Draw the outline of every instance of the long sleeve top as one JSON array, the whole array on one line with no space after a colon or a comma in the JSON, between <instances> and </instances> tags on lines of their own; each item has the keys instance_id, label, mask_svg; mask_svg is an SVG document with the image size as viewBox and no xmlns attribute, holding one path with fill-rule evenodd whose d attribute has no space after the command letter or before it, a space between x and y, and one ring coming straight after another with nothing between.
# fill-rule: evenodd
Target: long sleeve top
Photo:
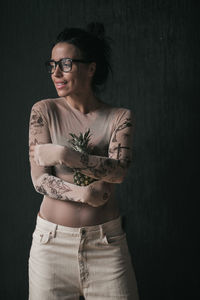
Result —
<instances>
[{"instance_id":1,"label":"long sleeve top","mask_svg":"<svg viewBox=\"0 0 200 300\"><path fill-rule=\"evenodd\" d=\"M51 143L65 146L66 151L63 152L62 159L62 163L51 167L39 166L29 157L31 172L31 178L34 186L37 192L55 199L63 200L82 201L81 197L88 197L88 192L87 187L74 185L71 181L74 172L74 168L78 169L84 174L94 178L111 184L116 183L122 183L132 160L132 149L133 127L131 109L115 107L105 104L94 111L84 114L77 109L70 105L64 97L45 99L38 101L32 106L31 111L29 125L29 146L36 143L41 144ZM85 132L90 129L91 138L89 144L89 154L82 154L72 149L69 144L69 139L71 139L70 132L78 135Z\"/></svg>"}]
</instances>

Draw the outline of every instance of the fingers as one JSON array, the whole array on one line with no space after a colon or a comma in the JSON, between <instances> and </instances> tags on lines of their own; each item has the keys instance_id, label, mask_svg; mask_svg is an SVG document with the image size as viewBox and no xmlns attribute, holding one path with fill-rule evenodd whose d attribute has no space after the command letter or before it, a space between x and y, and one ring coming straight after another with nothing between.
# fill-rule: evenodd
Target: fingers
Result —
<instances>
[{"instance_id":1,"label":"fingers","mask_svg":"<svg viewBox=\"0 0 200 300\"><path fill-rule=\"evenodd\" d=\"M32 150L34 150L35 146L36 145L31 144L33 145L30 145L29 149Z\"/></svg>"},{"instance_id":2,"label":"fingers","mask_svg":"<svg viewBox=\"0 0 200 300\"><path fill-rule=\"evenodd\" d=\"M34 153L35 145L30 145L29 149L29 153L30 157L34 158Z\"/></svg>"}]
</instances>

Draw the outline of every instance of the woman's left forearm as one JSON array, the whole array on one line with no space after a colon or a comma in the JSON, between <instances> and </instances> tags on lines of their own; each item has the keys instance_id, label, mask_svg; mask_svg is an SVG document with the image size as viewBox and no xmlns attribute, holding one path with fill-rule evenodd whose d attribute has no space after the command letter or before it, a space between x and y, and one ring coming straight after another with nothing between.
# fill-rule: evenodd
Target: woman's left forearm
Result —
<instances>
[{"instance_id":1,"label":"woman's left forearm","mask_svg":"<svg viewBox=\"0 0 200 300\"><path fill-rule=\"evenodd\" d=\"M86 153L84 154L74 150L66 146L64 146L61 154L60 161L65 165L71 168L75 169L79 169L83 174L99 180L103 180L107 182L114 183L121 183L125 176L130 163L130 161L126 160L113 159L113 158L91 155Z\"/></svg>"}]
</instances>

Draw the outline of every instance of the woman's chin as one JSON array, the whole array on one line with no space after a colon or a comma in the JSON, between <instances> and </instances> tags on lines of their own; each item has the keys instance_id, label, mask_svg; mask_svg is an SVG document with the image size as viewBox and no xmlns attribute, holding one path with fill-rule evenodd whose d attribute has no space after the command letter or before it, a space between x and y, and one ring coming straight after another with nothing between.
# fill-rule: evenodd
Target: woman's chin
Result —
<instances>
[{"instance_id":1,"label":"woman's chin","mask_svg":"<svg viewBox=\"0 0 200 300\"><path fill-rule=\"evenodd\" d=\"M63 97L70 95L70 92L65 90L57 90L57 92L58 96Z\"/></svg>"}]
</instances>

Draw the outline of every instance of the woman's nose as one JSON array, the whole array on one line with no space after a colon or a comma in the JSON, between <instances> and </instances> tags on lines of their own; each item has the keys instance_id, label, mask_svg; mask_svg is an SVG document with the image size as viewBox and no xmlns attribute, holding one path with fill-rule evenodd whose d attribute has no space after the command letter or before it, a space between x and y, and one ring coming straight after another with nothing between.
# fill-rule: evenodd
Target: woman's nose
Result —
<instances>
[{"instance_id":1,"label":"woman's nose","mask_svg":"<svg viewBox=\"0 0 200 300\"><path fill-rule=\"evenodd\" d=\"M54 73L54 76L57 76L62 75L62 72L59 66L60 65L56 65Z\"/></svg>"}]
</instances>

